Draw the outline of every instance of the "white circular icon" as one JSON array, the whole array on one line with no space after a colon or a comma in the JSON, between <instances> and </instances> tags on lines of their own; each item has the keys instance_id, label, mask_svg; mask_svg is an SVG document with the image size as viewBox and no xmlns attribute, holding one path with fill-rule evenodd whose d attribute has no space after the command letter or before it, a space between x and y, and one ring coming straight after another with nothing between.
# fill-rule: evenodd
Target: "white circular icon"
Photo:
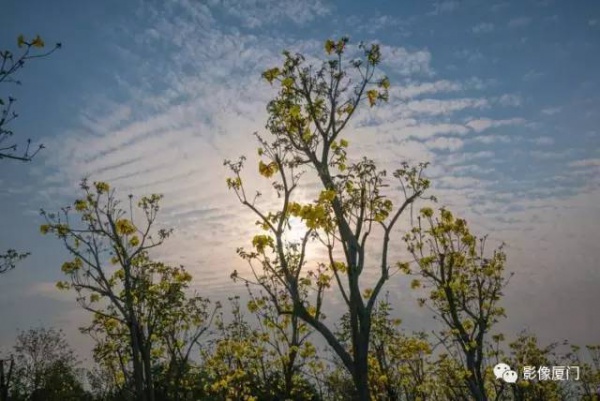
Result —
<instances>
[{"instance_id":1,"label":"white circular icon","mask_svg":"<svg viewBox=\"0 0 600 401\"><path fill-rule=\"evenodd\" d=\"M503 373L502 378L505 382L510 383L516 383L518 376L517 372L512 370L508 370Z\"/></svg>"},{"instance_id":2,"label":"white circular icon","mask_svg":"<svg viewBox=\"0 0 600 401\"><path fill-rule=\"evenodd\" d=\"M498 363L500 364L495 365L493 369L494 374L497 380L503 378L504 373L511 370L511 369L508 364L502 363Z\"/></svg>"}]
</instances>

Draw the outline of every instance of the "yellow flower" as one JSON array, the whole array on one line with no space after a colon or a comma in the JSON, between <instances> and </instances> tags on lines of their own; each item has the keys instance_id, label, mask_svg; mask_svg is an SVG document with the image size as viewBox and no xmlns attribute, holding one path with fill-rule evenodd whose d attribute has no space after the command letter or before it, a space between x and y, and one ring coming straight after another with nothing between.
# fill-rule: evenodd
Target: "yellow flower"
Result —
<instances>
[{"instance_id":1,"label":"yellow flower","mask_svg":"<svg viewBox=\"0 0 600 401\"><path fill-rule=\"evenodd\" d=\"M105 192L108 192L110 189L109 185L105 182L95 182L94 184L97 191L97 192L101 194Z\"/></svg>"},{"instance_id":2,"label":"yellow flower","mask_svg":"<svg viewBox=\"0 0 600 401\"><path fill-rule=\"evenodd\" d=\"M324 46L327 53L327 54L331 54L335 47L335 44L333 40L330 39L326 41Z\"/></svg>"},{"instance_id":3,"label":"yellow flower","mask_svg":"<svg viewBox=\"0 0 600 401\"><path fill-rule=\"evenodd\" d=\"M83 200L79 199L81 200L76 200L74 203L75 209L78 211L84 211L87 207L87 202L84 200Z\"/></svg>"},{"instance_id":4,"label":"yellow flower","mask_svg":"<svg viewBox=\"0 0 600 401\"><path fill-rule=\"evenodd\" d=\"M259 173L265 177L268 178L272 177L278 170L278 168L275 162L272 162L267 165L262 161L260 161L259 164Z\"/></svg>"},{"instance_id":5,"label":"yellow flower","mask_svg":"<svg viewBox=\"0 0 600 401\"><path fill-rule=\"evenodd\" d=\"M36 35L36 36L32 42L31 45L34 47L39 48L43 48L45 45L44 41L42 39L39 35Z\"/></svg>"},{"instance_id":6,"label":"yellow flower","mask_svg":"<svg viewBox=\"0 0 600 401\"><path fill-rule=\"evenodd\" d=\"M25 39L23 34L20 34L17 39L17 44L19 48L23 47L24 44L26 44Z\"/></svg>"},{"instance_id":7,"label":"yellow flower","mask_svg":"<svg viewBox=\"0 0 600 401\"><path fill-rule=\"evenodd\" d=\"M377 90L372 89L372 90L367 91L367 95L370 106L372 107L375 105L378 94Z\"/></svg>"},{"instance_id":8,"label":"yellow flower","mask_svg":"<svg viewBox=\"0 0 600 401\"><path fill-rule=\"evenodd\" d=\"M136 247L140 242L138 237L136 236L132 236L129 242L132 247Z\"/></svg>"},{"instance_id":9,"label":"yellow flower","mask_svg":"<svg viewBox=\"0 0 600 401\"><path fill-rule=\"evenodd\" d=\"M135 233L136 230L134 226L130 220L126 219L119 219L116 223L116 230L118 234L125 235L129 235Z\"/></svg>"},{"instance_id":10,"label":"yellow flower","mask_svg":"<svg viewBox=\"0 0 600 401\"><path fill-rule=\"evenodd\" d=\"M429 207L425 207L420 210L421 214L426 217L431 217L433 214L433 210Z\"/></svg>"}]
</instances>

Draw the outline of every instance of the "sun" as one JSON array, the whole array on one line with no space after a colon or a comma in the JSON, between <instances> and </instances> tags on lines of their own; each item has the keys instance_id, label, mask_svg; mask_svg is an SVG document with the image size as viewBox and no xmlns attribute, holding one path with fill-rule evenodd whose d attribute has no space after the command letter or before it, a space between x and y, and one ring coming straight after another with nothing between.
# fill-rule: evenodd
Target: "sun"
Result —
<instances>
[{"instance_id":1,"label":"sun","mask_svg":"<svg viewBox=\"0 0 600 401\"><path fill-rule=\"evenodd\" d=\"M290 217L289 222L289 229L287 227L284 235L284 239L286 242L300 244L303 240L308 230L305 224L300 218L296 217Z\"/></svg>"}]
</instances>

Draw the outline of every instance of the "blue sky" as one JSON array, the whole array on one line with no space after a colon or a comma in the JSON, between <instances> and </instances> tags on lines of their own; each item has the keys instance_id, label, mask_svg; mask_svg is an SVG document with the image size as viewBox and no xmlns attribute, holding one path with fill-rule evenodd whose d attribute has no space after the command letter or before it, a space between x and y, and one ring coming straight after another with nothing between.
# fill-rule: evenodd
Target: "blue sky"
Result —
<instances>
[{"instance_id":1,"label":"blue sky","mask_svg":"<svg viewBox=\"0 0 600 401\"><path fill-rule=\"evenodd\" d=\"M255 154L254 130L264 132L266 103L274 93L260 78L260 72L279 63L284 48L321 58L323 40L349 34L352 43L377 41L383 48L383 70L393 82L389 104L359 113L348 133L354 156L368 155L390 170L404 160L432 162L429 174L441 203L468 219L478 232L508 243L508 270L517 274L506 292L507 319L502 326L509 334L528 327L546 341L567 339L580 343L597 341L600 325L594 306L600 304L597 244L600 237L600 75L600 2L589 0L335 2L323 0L93 1L7 1L0 16L1 47L16 51L16 36L41 34L48 44L60 40L64 48L49 58L28 64L19 77L25 85L1 89L17 96L20 118L11 125L18 138L43 142L48 148L29 165L3 161L0 179L0 246L32 251L32 255L15 270L0 277L0 350L11 345L17 329L45 323L63 327L79 349L90 345L75 329L89 318L68 295L54 290L66 255L57 241L39 236L39 208L55 209L71 202L77 195L77 184L83 176L110 181L123 194L164 193L163 224L176 228L176 237L156 256L185 265L194 273L196 288L207 296L221 297L245 290L228 279L230 271L245 269L235 254L236 247L248 244L254 220L225 188L222 159ZM428 321L415 306L415 297L400 278L389 286L398 314L416 328L427 327ZM249 185L260 185L255 173L248 174Z\"/></svg>"}]
</instances>

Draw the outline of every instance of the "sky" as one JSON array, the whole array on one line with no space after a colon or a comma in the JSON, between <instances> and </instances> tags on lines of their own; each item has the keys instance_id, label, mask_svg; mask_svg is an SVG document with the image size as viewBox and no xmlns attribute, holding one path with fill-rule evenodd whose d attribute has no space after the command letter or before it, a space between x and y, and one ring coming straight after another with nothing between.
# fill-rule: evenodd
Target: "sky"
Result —
<instances>
[{"instance_id":1,"label":"sky","mask_svg":"<svg viewBox=\"0 0 600 401\"><path fill-rule=\"evenodd\" d=\"M0 14L1 48L16 50L16 36L41 34L48 44L61 41L64 47L49 58L29 63L18 75L24 85L1 88L18 99L19 118L11 124L17 138L47 146L29 165L3 160L0 178L0 249L14 248L32 252L15 270L0 276L0 352L12 346L17 330L45 324L62 328L77 350L88 353L91 342L76 330L91 318L79 308L72 293L58 292L54 284L63 277L59 266L69 257L56 239L39 235L40 208L52 211L75 201L81 178L109 181L122 196L164 193L160 224L176 229L173 237L156 255L167 262L185 265L194 275L193 289L217 300L246 290L229 279L232 270L249 271L235 253L236 247L249 245L256 219L226 190L224 160L257 153L253 131L266 135L266 105L276 92L259 76L263 70L280 64L284 48L316 58L324 58L323 41L347 35L355 46L359 41L380 43L382 51L381 71L389 76L392 85L388 104L358 113L347 132L351 157L369 156L391 171L403 161L432 163L427 172L440 203L467 219L476 233L507 244L507 271L514 274L503 299L508 316L499 327L509 336L527 328L544 342L568 340L580 344L599 342L600 266L597 258L600 233L600 2L591 0L446 1L210 0L6 1ZM407 278L395 276L388 288L396 312L408 330L431 329L431 318L416 306L417 295L407 289ZM249 187L262 185L255 168L245 171Z\"/></svg>"}]
</instances>

